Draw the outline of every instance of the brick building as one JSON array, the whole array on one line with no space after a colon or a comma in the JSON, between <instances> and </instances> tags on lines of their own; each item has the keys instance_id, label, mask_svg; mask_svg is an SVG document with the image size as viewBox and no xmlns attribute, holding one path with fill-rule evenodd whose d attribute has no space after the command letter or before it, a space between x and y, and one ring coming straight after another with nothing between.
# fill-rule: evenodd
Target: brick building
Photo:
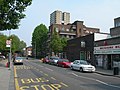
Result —
<instances>
[{"instance_id":1,"label":"brick building","mask_svg":"<svg viewBox=\"0 0 120 90\"><path fill-rule=\"evenodd\" d=\"M114 26L115 27L111 28L110 29L111 38L109 38L101 40L95 42L94 52L96 61L97 62L97 66L103 67L105 69L114 69L112 68L116 66L120 68L120 16L119 18L115 18L114 21Z\"/></svg>"},{"instance_id":2,"label":"brick building","mask_svg":"<svg viewBox=\"0 0 120 90\"><path fill-rule=\"evenodd\" d=\"M79 37L69 40L68 41L66 48L64 49L64 53L66 56L70 61L74 61L75 59L79 59L86 60L91 63L91 64L96 65L96 60L94 58L94 46L96 41L104 39L108 37L110 35L106 33L92 33L94 34L90 34L85 36Z\"/></svg>"},{"instance_id":3,"label":"brick building","mask_svg":"<svg viewBox=\"0 0 120 90\"><path fill-rule=\"evenodd\" d=\"M97 28L94 28L88 27L83 24L83 21L75 21L74 23L65 25L63 24L53 24L49 26L49 32L50 34L49 35L51 36L55 29L57 33L58 31L58 34L62 37L67 37L65 38L72 39L78 37L84 36L94 33L101 31Z\"/></svg>"}]
</instances>

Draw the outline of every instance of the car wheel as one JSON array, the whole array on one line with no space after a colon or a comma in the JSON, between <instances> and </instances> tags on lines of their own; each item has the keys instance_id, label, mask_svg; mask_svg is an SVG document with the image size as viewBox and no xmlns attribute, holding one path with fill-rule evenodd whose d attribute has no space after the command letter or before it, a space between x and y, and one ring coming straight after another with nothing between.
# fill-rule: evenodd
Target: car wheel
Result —
<instances>
[{"instance_id":1,"label":"car wheel","mask_svg":"<svg viewBox=\"0 0 120 90\"><path fill-rule=\"evenodd\" d=\"M73 70L73 67L71 65L70 69Z\"/></svg>"},{"instance_id":2,"label":"car wheel","mask_svg":"<svg viewBox=\"0 0 120 90\"><path fill-rule=\"evenodd\" d=\"M83 72L83 68L81 66L79 70L81 71L79 72Z\"/></svg>"},{"instance_id":3,"label":"car wheel","mask_svg":"<svg viewBox=\"0 0 120 90\"><path fill-rule=\"evenodd\" d=\"M64 65L61 66L64 68Z\"/></svg>"}]
</instances>

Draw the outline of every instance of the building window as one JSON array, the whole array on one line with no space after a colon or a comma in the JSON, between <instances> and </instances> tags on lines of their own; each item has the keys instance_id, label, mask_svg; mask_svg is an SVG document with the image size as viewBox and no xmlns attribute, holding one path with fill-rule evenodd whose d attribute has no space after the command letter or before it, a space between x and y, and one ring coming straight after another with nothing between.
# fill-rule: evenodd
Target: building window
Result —
<instances>
[{"instance_id":1,"label":"building window","mask_svg":"<svg viewBox=\"0 0 120 90\"><path fill-rule=\"evenodd\" d=\"M64 31L64 27L62 27L62 31Z\"/></svg>"},{"instance_id":2,"label":"building window","mask_svg":"<svg viewBox=\"0 0 120 90\"><path fill-rule=\"evenodd\" d=\"M91 56L90 55L90 51L88 51L87 54L87 60L90 60Z\"/></svg>"},{"instance_id":3,"label":"building window","mask_svg":"<svg viewBox=\"0 0 120 90\"><path fill-rule=\"evenodd\" d=\"M89 33L88 29L87 31L86 29L85 33Z\"/></svg>"},{"instance_id":4,"label":"building window","mask_svg":"<svg viewBox=\"0 0 120 90\"><path fill-rule=\"evenodd\" d=\"M90 31L90 35L91 34L94 32Z\"/></svg>"},{"instance_id":5,"label":"building window","mask_svg":"<svg viewBox=\"0 0 120 90\"><path fill-rule=\"evenodd\" d=\"M83 41L81 41L81 47L85 47L85 42Z\"/></svg>"},{"instance_id":6,"label":"building window","mask_svg":"<svg viewBox=\"0 0 120 90\"><path fill-rule=\"evenodd\" d=\"M58 30L60 29L56 28L56 32L60 31Z\"/></svg>"},{"instance_id":7,"label":"building window","mask_svg":"<svg viewBox=\"0 0 120 90\"><path fill-rule=\"evenodd\" d=\"M73 32L75 30L71 29L70 31Z\"/></svg>"},{"instance_id":8,"label":"building window","mask_svg":"<svg viewBox=\"0 0 120 90\"><path fill-rule=\"evenodd\" d=\"M69 29L66 29L66 31L69 31Z\"/></svg>"},{"instance_id":9,"label":"building window","mask_svg":"<svg viewBox=\"0 0 120 90\"><path fill-rule=\"evenodd\" d=\"M69 38L69 35L65 36L68 38Z\"/></svg>"},{"instance_id":10,"label":"building window","mask_svg":"<svg viewBox=\"0 0 120 90\"><path fill-rule=\"evenodd\" d=\"M86 52L82 51L80 53L80 58L81 60L85 60L85 53Z\"/></svg>"},{"instance_id":11,"label":"building window","mask_svg":"<svg viewBox=\"0 0 120 90\"><path fill-rule=\"evenodd\" d=\"M72 40L74 37L75 36L71 36Z\"/></svg>"}]
</instances>

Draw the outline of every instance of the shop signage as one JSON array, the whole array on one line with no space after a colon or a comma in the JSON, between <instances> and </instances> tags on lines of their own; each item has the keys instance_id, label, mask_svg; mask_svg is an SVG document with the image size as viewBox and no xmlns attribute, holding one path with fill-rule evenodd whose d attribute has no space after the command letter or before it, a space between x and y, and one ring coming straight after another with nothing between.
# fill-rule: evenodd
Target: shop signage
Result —
<instances>
[{"instance_id":1,"label":"shop signage","mask_svg":"<svg viewBox=\"0 0 120 90\"><path fill-rule=\"evenodd\" d=\"M120 44L116 45L112 45L104 46L94 47L94 54L120 54Z\"/></svg>"}]
</instances>

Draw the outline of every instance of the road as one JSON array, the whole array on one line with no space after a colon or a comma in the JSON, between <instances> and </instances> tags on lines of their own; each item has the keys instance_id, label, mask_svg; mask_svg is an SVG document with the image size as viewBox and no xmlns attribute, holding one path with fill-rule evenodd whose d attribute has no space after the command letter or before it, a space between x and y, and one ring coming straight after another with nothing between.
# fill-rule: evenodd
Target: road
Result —
<instances>
[{"instance_id":1,"label":"road","mask_svg":"<svg viewBox=\"0 0 120 90\"><path fill-rule=\"evenodd\" d=\"M16 90L19 90L20 87L20 90L120 90L120 78L115 77L107 76L100 75L96 73L82 73L78 71L74 71L69 69L70 68L63 68L47 64L41 63L40 61L34 60L25 60L23 65L15 65L14 68L15 80L15 84Z\"/></svg>"}]
</instances>

